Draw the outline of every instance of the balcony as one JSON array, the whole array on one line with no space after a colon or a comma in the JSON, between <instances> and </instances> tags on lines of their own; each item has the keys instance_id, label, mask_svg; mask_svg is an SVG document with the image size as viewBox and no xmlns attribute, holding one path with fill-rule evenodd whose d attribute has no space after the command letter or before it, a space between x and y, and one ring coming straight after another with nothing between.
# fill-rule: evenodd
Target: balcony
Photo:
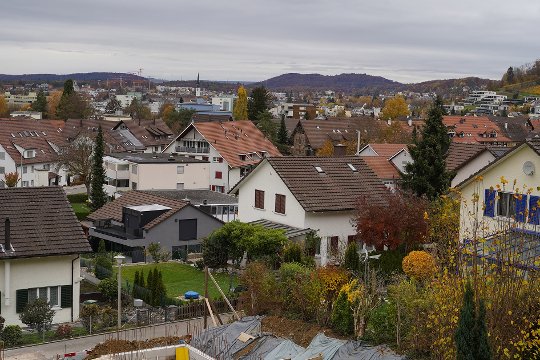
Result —
<instances>
[{"instance_id":1,"label":"balcony","mask_svg":"<svg viewBox=\"0 0 540 360\"><path fill-rule=\"evenodd\" d=\"M204 147L198 148L194 147L176 146L175 151L175 152L180 153L189 153L204 154L208 154L209 152L209 147Z\"/></svg>"}]
</instances>

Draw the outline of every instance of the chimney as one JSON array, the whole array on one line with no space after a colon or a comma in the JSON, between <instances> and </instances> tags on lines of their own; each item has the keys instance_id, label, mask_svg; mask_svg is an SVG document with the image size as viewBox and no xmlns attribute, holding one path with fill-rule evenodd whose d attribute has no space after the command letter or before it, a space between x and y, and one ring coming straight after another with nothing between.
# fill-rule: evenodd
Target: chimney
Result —
<instances>
[{"instance_id":1,"label":"chimney","mask_svg":"<svg viewBox=\"0 0 540 360\"><path fill-rule=\"evenodd\" d=\"M4 247L6 252L11 250L10 230L10 220L11 219L7 218L5 220L5 242Z\"/></svg>"},{"instance_id":2,"label":"chimney","mask_svg":"<svg viewBox=\"0 0 540 360\"><path fill-rule=\"evenodd\" d=\"M334 145L334 156L337 157L344 157L346 154L346 146L342 144L338 144Z\"/></svg>"}]
</instances>

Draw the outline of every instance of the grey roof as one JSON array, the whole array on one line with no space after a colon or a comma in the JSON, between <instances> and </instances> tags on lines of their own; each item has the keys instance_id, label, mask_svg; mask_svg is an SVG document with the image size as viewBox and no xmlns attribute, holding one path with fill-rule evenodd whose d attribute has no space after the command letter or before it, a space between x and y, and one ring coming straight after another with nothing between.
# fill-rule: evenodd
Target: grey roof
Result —
<instances>
[{"instance_id":1,"label":"grey roof","mask_svg":"<svg viewBox=\"0 0 540 360\"><path fill-rule=\"evenodd\" d=\"M269 220L261 219L254 221L250 222L250 224L259 225L269 229L280 229L285 230L285 236L290 239L296 237L305 235L309 233L314 230L309 228L303 229L291 226L284 224L271 221Z\"/></svg>"},{"instance_id":2,"label":"grey roof","mask_svg":"<svg viewBox=\"0 0 540 360\"><path fill-rule=\"evenodd\" d=\"M213 205L224 204L233 205L238 203L238 199L233 196L209 190L204 189L202 190L146 190L142 192L176 200L189 201L193 205L203 205L205 199L208 205Z\"/></svg>"},{"instance_id":3,"label":"grey roof","mask_svg":"<svg viewBox=\"0 0 540 360\"><path fill-rule=\"evenodd\" d=\"M186 156L176 155L161 153L113 153L109 155L109 156L125 160L136 163L143 164L175 163L208 163L208 161L201 160L192 158Z\"/></svg>"},{"instance_id":4,"label":"grey roof","mask_svg":"<svg viewBox=\"0 0 540 360\"><path fill-rule=\"evenodd\" d=\"M90 252L91 249L64 191L61 187L30 187L26 188L16 188L0 189L0 239L0 258L39 257L45 256L77 254ZM13 251L5 251L5 218L10 218L10 238Z\"/></svg>"}]
</instances>

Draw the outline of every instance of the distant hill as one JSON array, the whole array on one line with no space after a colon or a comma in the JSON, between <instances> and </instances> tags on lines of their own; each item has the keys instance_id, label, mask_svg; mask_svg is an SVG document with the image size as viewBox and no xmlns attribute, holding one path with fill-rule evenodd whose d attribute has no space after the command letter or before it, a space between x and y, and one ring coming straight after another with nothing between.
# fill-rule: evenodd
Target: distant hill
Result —
<instances>
[{"instance_id":1,"label":"distant hill","mask_svg":"<svg viewBox=\"0 0 540 360\"><path fill-rule=\"evenodd\" d=\"M488 87L495 82L492 80L476 77L468 77L466 78L438 80L433 80L417 83L407 84L406 89L414 92L425 93L432 92L446 94L462 94L464 88L475 89L483 89Z\"/></svg>"},{"instance_id":2,"label":"distant hill","mask_svg":"<svg viewBox=\"0 0 540 360\"><path fill-rule=\"evenodd\" d=\"M294 90L298 91L303 90L332 90L348 92L362 92L380 90L396 90L402 88L403 84L379 76L375 76L364 74L353 74L355 73L333 75L309 74L290 73L271 78L257 84L263 85L270 89L283 91Z\"/></svg>"},{"instance_id":3,"label":"distant hill","mask_svg":"<svg viewBox=\"0 0 540 360\"><path fill-rule=\"evenodd\" d=\"M125 73L103 72L92 72L88 73L57 74L26 74L14 75L0 74L0 82L8 83L11 82L57 82L61 81L62 82L69 79L82 82L87 81L105 81L108 79L117 79L121 78L124 80L143 80L146 78L133 74Z\"/></svg>"}]
</instances>

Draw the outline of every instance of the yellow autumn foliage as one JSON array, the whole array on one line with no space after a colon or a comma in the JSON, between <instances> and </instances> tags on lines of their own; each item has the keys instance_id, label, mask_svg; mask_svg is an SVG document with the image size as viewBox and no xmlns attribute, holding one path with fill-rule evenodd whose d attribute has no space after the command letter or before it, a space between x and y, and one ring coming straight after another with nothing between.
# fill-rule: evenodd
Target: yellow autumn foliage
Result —
<instances>
[{"instance_id":1,"label":"yellow autumn foliage","mask_svg":"<svg viewBox=\"0 0 540 360\"><path fill-rule=\"evenodd\" d=\"M412 251L403 259L402 266L403 270L409 277L414 278L418 280L424 280L432 278L435 274L437 270L435 259L431 255L424 251Z\"/></svg>"}]
</instances>

